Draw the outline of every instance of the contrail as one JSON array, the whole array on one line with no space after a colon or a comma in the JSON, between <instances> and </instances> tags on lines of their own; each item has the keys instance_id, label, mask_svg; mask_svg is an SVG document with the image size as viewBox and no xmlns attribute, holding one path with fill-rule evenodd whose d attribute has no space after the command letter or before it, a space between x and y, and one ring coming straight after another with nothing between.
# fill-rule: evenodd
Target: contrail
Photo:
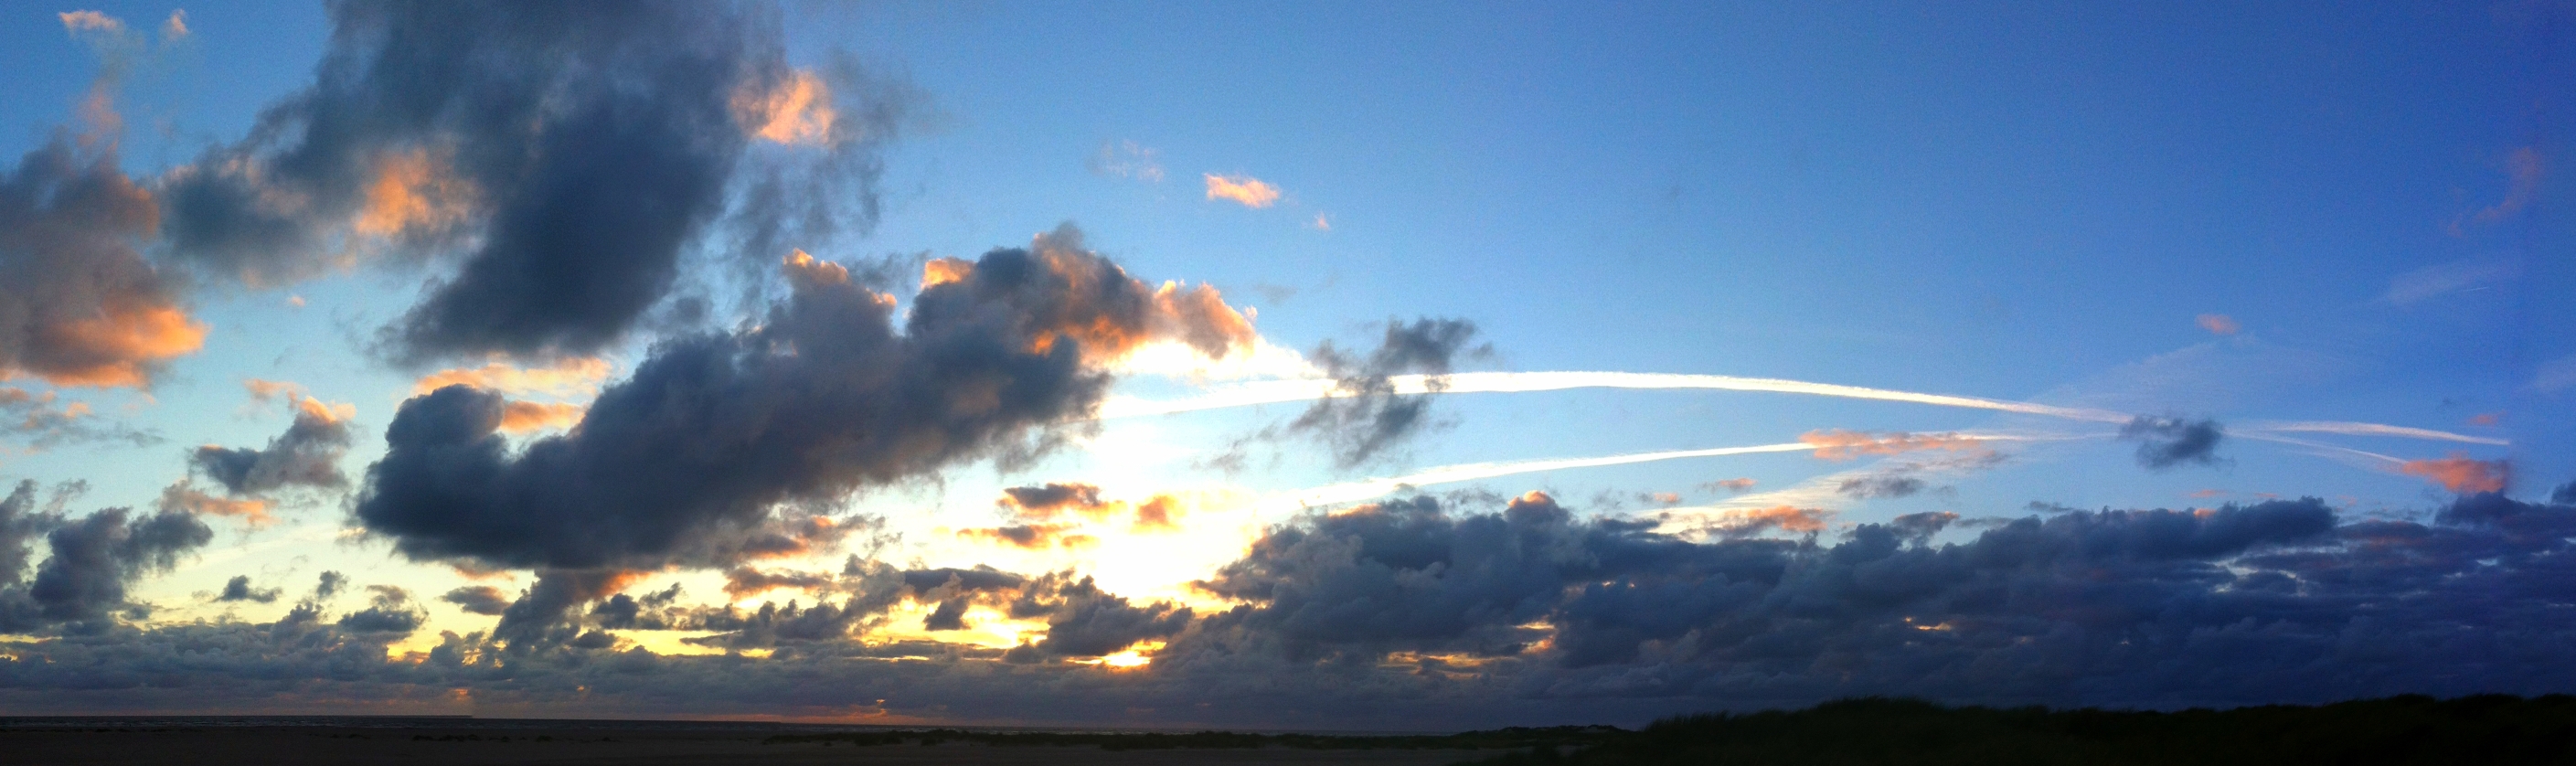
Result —
<instances>
[{"instance_id":1,"label":"contrail","mask_svg":"<svg viewBox=\"0 0 2576 766\"><path fill-rule=\"evenodd\" d=\"M1600 457L1544 459L1461 464L1434 468L1403 476L1334 484L1286 493L1261 502L1262 509L1292 511L1300 508L1354 502L1390 495L1408 487L1465 482L1520 474L1690 458L1768 453L1817 451L1818 447L1805 441L1779 444L1635 453ZM1963 432L1953 435L1985 441L2049 441L2087 437Z\"/></svg>"},{"instance_id":2,"label":"contrail","mask_svg":"<svg viewBox=\"0 0 2576 766\"><path fill-rule=\"evenodd\" d=\"M2102 423L2124 423L2134 415L2108 410L1790 380L1719 375L1585 371L1544 371L1540 372L1471 372L1446 375L1444 393L1516 393L1591 388L1648 389L1703 389L1785 393L1913 403L2017 413ZM1221 386L1197 396L1171 400L1146 400L1115 396L1101 406L1097 418L1109 419L1323 399L1339 395L1334 381L1321 378L1248 382ZM2305 421L2255 424L2244 430L2256 432L2304 432L2413 438L2491 445L2510 445L2506 440L2419 428L2357 422ZM1433 376L1407 375L1389 379L1398 394L1430 393Z\"/></svg>"},{"instance_id":3,"label":"contrail","mask_svg":"<svg viewBox=\"0 0 2576 766\"><path fill-rule=\"evenodd\" d=\"M2512 443L2507 440L2426 429L2368 423L2329 421L2302 421L2298 422L2268 422L2253 424L2251 430L2280 433L2324 433L2360 436L2382 436L2427 439L2500 446L2508 446Z\"/></svg>"},{"instance_id":4,"label":"contrail","mask_svg":"<svg viewBox=\"0 0 2576 766\"><path fill-rule=\"evenodd\" d=\"M1972 397L1911 392L1789 380L1718 375L1581 371L1553 371L1545 372L1473 372L1449 374L1443 393L1514 393L1590 388L1654 389L1708 389L1788 393L1906 402L2022 413L2099 422L2126 422L2131 415L2104 410L2064 407ZM1103 404L1099 418L1116 418L1321 399L1337 394L1332 380L1281 380L1225 385L1193 398L1159 401L1115 398ZM1406 375L1389 378L1397 393L1429 393L1431 375Z\"/></svg>"}]
</instances>

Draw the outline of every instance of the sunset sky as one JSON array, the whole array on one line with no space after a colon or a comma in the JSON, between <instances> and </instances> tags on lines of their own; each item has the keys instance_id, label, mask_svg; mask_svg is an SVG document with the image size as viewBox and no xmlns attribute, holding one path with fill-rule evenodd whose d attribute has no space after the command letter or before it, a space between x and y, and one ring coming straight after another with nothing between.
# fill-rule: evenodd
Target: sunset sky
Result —
<instances>
[{"instance_id":1,"label":"sunset sky","mask_svg":"<svg viewBox=\"0 0 2576 766\"><path fill-rule=\"evenodd\" d=\"M1 22L0 308L0 713L424 713L543 717L742 717L866 722L1424 730L1603 722L1891 693L1962 702L2173 707L2421 694L2576 692L2576 303L2576 256L2562 207L2576 12L2557 2L2357 8L2344 4L1777 5L792 3L6 5Z\"/></svg>"}]
</instances>

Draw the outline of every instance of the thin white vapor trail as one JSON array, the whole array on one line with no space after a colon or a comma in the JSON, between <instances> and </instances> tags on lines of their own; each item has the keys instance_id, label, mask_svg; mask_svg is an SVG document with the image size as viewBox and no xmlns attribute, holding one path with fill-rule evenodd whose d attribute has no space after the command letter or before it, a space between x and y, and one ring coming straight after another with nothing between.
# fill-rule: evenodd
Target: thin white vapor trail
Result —
<instances>
[{"instance_id":1,"label":"thin white vapor trail","mask_svg":"<svg viewBox=\"0 0 2576 766\"><path fill-rule=\"evenodd\" d=\"M1263 510L1292 511L1300 508L1354 502L1390 495L1404 488L1470 481L1557 470L1598 467L1677 459L1768 453L1814 451L1818 445L1802 442L1776 444L1636 453L1598 457L1544 459L1460 464L1433 468L1407 475L1327 485L1278 495L1261 503ZM2085 437L1999 433L1961 432L1955 436L1986 441L2048 441Z\"/></svg>"},{"instance_id":2,"label":"thin white vapor trail","mask_svg":"<svg viewBox=\"0 0 2576 766\"><path fill-rule=\"evenodd\" d=\"M2252 424L2251 430L2279 433L2323 433L2360 436L2381 436L2426 439L2501 446L2508 446L2512 443L2508 440L2418 428L2368 423L2329 421L2301 421L2297 422L2265 422Z\"/></svg>"},{"instance_id":3,"label":"thin white vapor trail","mask_svg":"<svg viewBox=\"0 0 2576 766\"><path fill-rule=\"evenodd\" d=\"M2134 415L2107 410L1790 380L1719 375L1590 371L1542 371L1538 372L1471 372L1446 375L1446 393L1515 393L1591 388L1652 389L1701 389L1785 393L1902 402L2018 413L2103 423L2124 423ZM1098 418L1109 419L1322 399L1339 395L1332 380L1293 379L1239 383L1216 387L1196 396L1168 401L1113 397L1100 408ZM2332 421L2257 423L2241 430L2256 432L2295 432L2412 438L2507 446L2506 440L2427 429L2369 423ZM1427 393L1433 376L1407 375L1390 378L1397 393Z\"/></svg>"},{"instance_id":4,"label":"thin white vapor trail","mask_svg":"<svg viewBox=\"0 0 2576 766\"><path fill-rule=\"evenodd\" d=\"M2032 414L2098 422L2125 422L2132 416L2112 411L1779 379L1719 375L1580 371L1544 371L1540 372L1470 372L1447 375L1445 393L1514 393L1590 388L1657 389L1705 389L1789 393L1906 402ZM1103 404L1101 418L1127 417L1320 399L1335 395L1333 380L1280 380L1234 384L1215 388L1197 397L1160 401L1117 398ZM1407 375L1390 378L1397 393L1426 393L1433 376Z\"/></svg>"}]
</instances>

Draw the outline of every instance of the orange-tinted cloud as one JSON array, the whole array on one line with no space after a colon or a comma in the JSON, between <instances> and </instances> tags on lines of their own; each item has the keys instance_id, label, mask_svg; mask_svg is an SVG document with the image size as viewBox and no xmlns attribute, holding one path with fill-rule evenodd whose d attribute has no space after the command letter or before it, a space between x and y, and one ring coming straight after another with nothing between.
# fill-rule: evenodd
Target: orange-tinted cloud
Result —
<instances>
[{"instance_id":1,"label":"orange-tinted cloud","mask_svg":"<svg viewBox=\"0 0 2576 766\"><path fill-rule=\"evenodd\" d=\"M587 411L586 406L577 404L533 402L512 400L504 404L499 430L513 433L566 428L578 423Z\"/></svg>"},{"instance_id":2,"label":"orange-tinted cloud","mask_svg":"<svg viewBox=\"0 0 2576 766\"><path fill-rule=\"evenodd\" d=\"M1136 531L1166 531L1178 529L1178 518L1181 513L1180 503L1176 498L1166 495L1158 495L1137 506L1133 526Z\"/></svg>"},{"instance_id":3,"label":"orange-tinted cloud","mask_svg":"<svg viewBox=\"0 0 2576 766\"><path fill-rule=\"evenodd\" d=\"M756 137L780 144L821 144L829 140L837 117L828 83L810 70L796 70L781 82L749 84L734 96L733 105L742 124Z\"/></svg>"},{"instance_id":4,"label":"orange-tinted cloud","mask_svg":"<svg viewBox=\"0 0 2576 766\"><path fill-rule=\"evenodd\" d=\"M2400 473L2424 477L2456 493L2466 494L2503 491L2509 477L2509 463L2503 460L2483 461L2469 458L2463 453L2454 452L2446 458L2407 461L2399 467Z\"/></svg>"},{"instance_id":5,"label":"orange-tinted cloud","mask_svg":"<svg viewBox=\"0 0 2576 766\"><path fill-rule=\"evenodd\" d=\"M2503 413L2484 413L2475 415L2467 419L2468 425L2481 426L2494 426L2499 423Z\"/></svg>"},{"instance_id":6,"label":"orange-tinted cloud","mask_svg":"<svg viewBox=\"0 0 2576 766\"><path fill-rule=\"evenodd\" d=\"M448 164L423 149L417 148L388 154L377 161L374 179L365 186L365 200L352 226L361 235L388 237L409 234L427 234L447 230L464 221L473 209L471 185L448 170Z\"/></svg>"},{"instance_id":7,"label":"orange-tinted cloud","mask_svg":"<svg viewBox=\"0 0 2576 766\"><path fill-rule=\"evenodd\" d=\"M291 402L302 393L303 389L299 384L285 381L274 381L252 378L243 380L245 388L255 402L265 403L282 398Z\"/></svg>"},{"instance_id":8,"label":"orange-tinted cloud","mask_svg":"<svg viewBox=\"0 0 2576 766\"><path fill-rule=\"evenodd\" d=\"M110 33L121 33L125 28L120 20L97 11L87 10L57 13L58 17L68 32L77 33L87 31L94 31Z\"/></svg>"},{"instance_id":9,"label":"orange-tinted cloud","mask_svg":"<svg viewBox=\"0 0 2576 766\"><path fill-rule=\"evenodd\" d=\"M2222 314L2199 314L2196 319L2197 325L2208 332L2223 336L2236 334L2242 330L2241 324L2229 316Z\"/></svg>"},{"instance_id":10,"label":"orange-tinted cloud","mask_svg":"<svg viewBox=\"0 0 2576 766\"><path fill-rule=\"evenodd\" d=\"M1705 531L1727 537L1749 537L1773 530L1777 530L1800 534L1821 532L1833 514L1830 510L1783 505L1767 508L1732 511L1709 523Z\"/></svg>"},{"instance_id":11,"label":"orange-tinted cloud","mask_svg":"<svg viewBox=\"0 0 2576 766\"><path fill-rule=\"evenodd\" d=\"M1068 227L1034 237L1030 251L1052 276L1070 286L1066 294L1084 299L1058 302L1034 318L1041 324L1030 328L1031 349L1043 353L1065 338L1079 343L1087 363L1105 364L1125 357L1147 343L1177 340L1210 359L1221 359L1231 353L1251 353L1258 339L1249 315L1226 304L1218 290L1205 284L1185 288L1171 281L1151 290L1142 313L1128 296L1147 287L1108 260L1085 250L1079 232ZM924 264L923 291L976 278L976 264L961 259L940 258Z\"/></svg>"},{"instance_id":12,"label":"orange-tinted cloud","mask_svg":"<svg viewBox=\"0 0 2576 766\"><path fill-rule=\"evenodd\" d=\"M1230 200L1252 208L1266 208L1275 203L1282 194L1277 187L1249 176L1222 176L1214 174L1204 174L1207 200Z\"/></svg>"},{"instance_id":13,"label":"orange-tinted cloud","mask_svg":"<svg viewBox=\"0 0 2576 766\"><path fill-rule=\"evenodd\" d=\"M475 368L456 368L433 372L416 381L412 395L425 394L450 385L462 384L499 392L521 394L537 393L558 396L584 396L593 393L611 371L607 361L594 357L576 357L557 362L549 366L521 367L497 361Z\"/></svg>"},{"instance_id":14,"label":"orange-tinted cloud","mask_svg":"<svg viewBox=\"0 0 2576 766\"><path fill-rule=\"evenodd\" d=\"M1755 485L1756 481L1747 477L1729 479L1714 481L1700 485L1701 489L1713 492L1721 490L1736 493L1747 491Z\"/></svg>"},{"instance_id":15,"label":"orange-tinted cloud","mask_svg":"<svg viewBox=\"0 0 2576 766\"><path fill-rule=\"evenodd\" d=\"M207 494L183 482L165 488L159 501L159 507L204 515L242 518L250 526L264 526L273 521L268 512L271 504L261 499L228 499Z\"/></svg>"},{"instance_id":16,"label":"orange-tinted cloud","mask_svg":"<svg viewBox=\"0 0 2576 766\"><path fill-rule=\"evenodd\" d=\"M1964 451L1984 449L1984 441L1973 437L1965 437L1950 433L1932 434L1914 434L1903 432L1893 432L1882 435L1836 429L1809 432L1800 436L1799 441L1815 447L1814 457L1829 460L1848 460L1864 455L1890 455L1929 449Z\"/></svg>"},{"instance_id":17,"label":"orange-tinted cloud","mask_svg":"<svg viewBox=\"0 0 2576 766\"><path fill-rule=\"evenodd\" d=\"M57 386L124 387L143 388L153 371L169 360L201 349L209 328L172 305L155 301L133 301L100 306L102 313L41 330L42 341L62 353L49 368L31 371L38 377Z\"/></svg>"}]
</instances>

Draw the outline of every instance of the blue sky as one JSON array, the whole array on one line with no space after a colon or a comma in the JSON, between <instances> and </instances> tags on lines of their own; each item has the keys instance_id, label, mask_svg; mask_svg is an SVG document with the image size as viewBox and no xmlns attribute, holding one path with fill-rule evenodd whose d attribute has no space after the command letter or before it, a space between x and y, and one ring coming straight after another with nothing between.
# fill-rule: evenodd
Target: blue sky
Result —
<instances>
[{"instance_id":1,"label":"blue sky","mask_svg":"<svg viewBox=\"0 0 2576 766\"><path fill-rule=\"evenodd\" d=\"M1714 550L1773 544L1820 552L1946 518L1904 549L1927 557L2002 542L2012 519L2071 534L2150 518L2279 517L2310 496L2335 519L2314 536L2254 540L2193 561L2244 579L2287 550L2356 550L2380 523L2451 532L2473 499L2564 515L2576 469L2576 315L2553 297L2576 285L2556 205L2567 106L2566 9L2522 3L2357 10L2339 5L1634 7L1424 4L897 4L581 9L476 34L477 16L258 4L21 6L0 21L0 155L108 157L160 217L126 257L203 340L126 356L138 376L102 386L49 364L43 322L133 316L133 303L75 305L0 343L20 425L0 433L0 477L39 487L18 512L29 589L83 513L116 506L193 521L205 536L106 576L116 593L7 613L0 708L36 710L48 685L89 683L85 709L283 709L362 700L388 709L955 720L935 706L847 700L568 698L579 653L728 654L791 665L855 647L914 646L952 673L875 682L973 701L978 662L1157 702L1154 721L1261 721L1261 709L1187 713L1199 673L1295 675L1295 665L1210 670L1212 645L1280 640L1287 655L1449 662L1466 705L1412 711L1389 686L1298 677L1279 684L1433 726L1563 720L1574 702L1498 692L1590 672L1580 605L1515 595L1516 621L1427 638L1295 627L1285 567L1266 557L1341 534L1365 553L1416 495L1461 529L1535 490L1574 527ZM828 304L836 282L789 252L848 265L915 343L942 264L1005 247L1125 269L1140 290L1208 285L1250 325L1191 355L1203 315L1150 308L1117 337L1034 329L1034 355L1069 337L1108 389L1059 391L1071 417L994 420L959 409L939 449L854 414L897 392L851 382L910 369L858 362L828 387L774 338L824 342L778 310ZM302 625L391 667L508 667L483 701L416 696L417 677L190 703L62 676L70 657L195 635ZM703 456L800 429L710 404L703 439L660 445L611 427L669 379L642 371L710 337L781 366L740 368L737 393L818 418L798 460L743 458L699 486L752 488L659 512L581 492L650 456ZM1608 691L1625 717L1852 692L2106 704L2260 700L2033 669L2014 684L1895 672L1855 687L1742 686L1712 621L1620 650L1699 672L1662 692ZM572 385L536 390L484 381L476 402L551 405L561 421L491 436L512 497L411 482L397 415L429 424L439 370L582 370ZM682 220L670 277L625 314L566 308L654 257L563 242ZM326 247L204 245L194 198L240 188ZM765 171L826 177L837 231L743 247L737 223L812 200L747 192ZM618 541L641 519L681 518L677 540L596 559L572 542L504 546L492 530L555 514ZM477 125L474 104L418 119L392 109L445 76L477 94L541 93L526 135ZM603 181L663 157L714 176L717 214L655 215L651 182ZM314 86L323 61L376 62L403 45L496 67ZM461 194L411 212L397 235L365 228L400 157ZM74 293L31 275L90 268L30 233L10 232L20 306ZM801 645L743 615L792 598L849 610L837 632ZM477 316L575 317L610 331L584 341L505 318L479 336L419 319L455 300ZM1259 385L1355 394L1091 421L1100 408L1237 401ZM231 480L200 445L234 449L339 480ZM1104 503L1076 513L997 503L1007 487L1093 485ZM2419 663L2359 692L2532 690L2504 673L2429 690L2404 679L2460 677ZM567 128L593 96L681 142ZM1015 574L1012 594L886 575L982 565ZM483 264L564 280L532 298L472 293ZM798 524L792 556L692 548ZM1532 461L1776 445L1768 451L1553 468ZM695 68L651 68L703 49L744 68L698 93ZM679 583L658 628L598 616ZM1132 640L1098 652L1070 638L1114 612ZM295 175L294 152L342 158L366 179ZM1002 704L1011 720L1089 722L1083 708ZM764 139L779 114L833 127L829 138ZM642 75L602 90L553 55ZM893 463L851 456L876 437L925 451ZM1408 335L1425 317L1473 329L1461 343ZM551 208L505 187L558 172ZM827 87L826 112L777 100L805 82ZM920 621L953 602L973 641ZM1173 524L1120 521L1167 495ZM1455 371L1453 393L1423 397L1413 380ZM325 570L384 591L316 591ZM1219 199L1219 183L1257 184L1276 198ZM547 164L605 146L614 167ZM715 133L682 118L691 106L732 120ZM1649 383L1535 373L1665 373ZM485 250L520 229L551 245ZM104 93L121 125L81 116ZM221 598L237 575L269 599ZM319 442L295 448L301 400ZM344 117L355 139L305 130ZM296 386L261 401L247 380ZM1853 399L1805 383L1881 390ZM1348 489L1395 476L1419 487Z\"/></svg>"}]
</instances>

